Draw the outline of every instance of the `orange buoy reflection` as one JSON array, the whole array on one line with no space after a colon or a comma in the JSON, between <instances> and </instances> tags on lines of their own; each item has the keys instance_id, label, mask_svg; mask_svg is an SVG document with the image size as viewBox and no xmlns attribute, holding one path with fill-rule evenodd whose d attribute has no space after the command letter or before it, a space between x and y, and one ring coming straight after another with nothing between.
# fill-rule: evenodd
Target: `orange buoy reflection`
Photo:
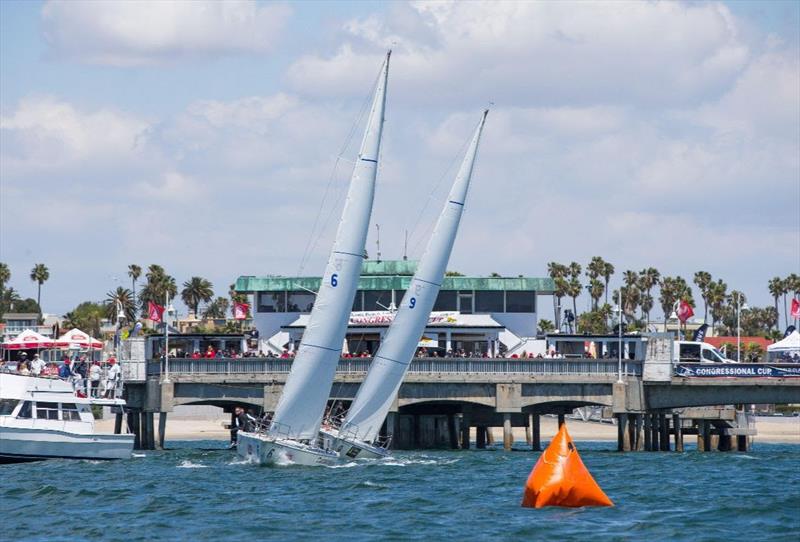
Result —
<instances>
[{"instance_id":1,"label":"orange buoy reflection","mask_svg":"<svg viewBox=\"0 0 800 542\"><path fill-rule=\"evenodd\" d=\"M566 424L562 424L557 434L538 460L526 482L522 504L523 507L540 508L547 506L575 507L592 506L615 506L595 481L582 461L566 429Z\"/></svg>"}]
</instances>

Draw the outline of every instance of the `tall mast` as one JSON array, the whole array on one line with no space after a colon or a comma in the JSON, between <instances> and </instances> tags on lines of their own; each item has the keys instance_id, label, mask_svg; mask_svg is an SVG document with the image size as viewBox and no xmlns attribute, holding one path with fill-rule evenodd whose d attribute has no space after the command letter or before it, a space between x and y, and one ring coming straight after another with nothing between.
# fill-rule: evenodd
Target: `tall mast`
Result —
<instances>
[{"instance_id":1,"label":"tall mast","mask_svg":"<svg viewBox=\"0 0 800 542\"><path fill-rule=\"evenodd\" d=\"M383 342L375 356L365 381L361 385L342 426L342 432L356 433L356 439L371 442L375 440L416 350L418 342L425 328L441 286L460 222L472 174L480 138L488 111L482 115L438 221L426 249Z\"/></svg>"},{"instance_id":2,"label":"tall mast","mask_svg":"<svg viewBox=\"0 0 800 542\"><path fill-rule=\"evenodd\" d=\"M383 127L390 52L388 51L375 92L359 154L354 169L335 240L307 326L275 413L270 431L274 434L294 440L316 439L339 360L365 252L365 246L373 204L375 182Z\"/></svg>"}]
</instances>

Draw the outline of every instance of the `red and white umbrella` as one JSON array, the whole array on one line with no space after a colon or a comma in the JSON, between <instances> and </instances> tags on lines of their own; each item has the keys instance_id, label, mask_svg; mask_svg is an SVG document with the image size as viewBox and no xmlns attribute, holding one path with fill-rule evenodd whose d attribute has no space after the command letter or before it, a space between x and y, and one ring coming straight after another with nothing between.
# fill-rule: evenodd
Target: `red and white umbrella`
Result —
<instances>
[{"instance_id":1,"label":"red and white umbrella","mask_svg":"<svg viewBox=\"0 0 800 542\"><path fill-rule=\"evenodd\" d=\"M74 328L62 335L58 340L59 344L71 348L83 348L102 349L103 343L84 332L76 328Z\"/></svg>"},{"instance_id":2,"label":"red and white umbrella","mask_svg":"<svg viewBox=\"0 0 800 542\"><path fill-rule=\"evenodd\" d=\"M41 349L62 347L67 345L58 340L55 340L44 336L33 330L26 329L9 342L2 343L2 347L7 350Z\"/></svg>"}]
</instances>

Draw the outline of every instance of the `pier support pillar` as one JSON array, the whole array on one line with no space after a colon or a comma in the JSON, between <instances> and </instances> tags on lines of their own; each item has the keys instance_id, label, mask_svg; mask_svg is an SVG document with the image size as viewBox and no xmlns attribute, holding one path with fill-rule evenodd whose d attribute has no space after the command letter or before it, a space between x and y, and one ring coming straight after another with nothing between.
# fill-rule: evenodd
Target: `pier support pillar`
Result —
<instances>
[{"instance_id":1,"label":"pier support pillar","mask_svg":"<svg viewBox=\"0 0 800 542\"><path fill-rule=\"evenodd\" d=\"M531 446L532 442L532 438L531 429L530 423L526 423L525 428L525 439L527 446Z\"/></svg>"},{"instance_id":2,"label":"pier support pillar","mask_svg":"<svg viewBox=\"0 0 800 542\"><path fill-rule=\"evenodd\" d=\"M737 435L737 450L740 452L745 452L749 451L749 443L747 435Z\"/></svg>"},{"instance_id":3,"label":"pier support pillar","mask_svg":"<svg viewBox=\"0 0 800 542\"><path fill-rule=\"evenodd\" d=\"M644 451L644 427L643 418L642 414L634 414L635 436L634 444L632 444L633 449L637 451Z\"/></svg>"},{"instance_id":4,"label":"pier support pillar","mask_svg":"<svg viewBox=\"0 0 800 542\"><path fill-rule=\"evenodd\" d=\"M710 448L710 425L708 420L702 419L698 421L698 451L707 452Z\"/></svg>"},{"instance_id":5,"label":"pier support pillar","mask_svg":"<svg viewBox=\"0 0 800 542\"><path fill-rule=\"evenodd\" d=\"M389 444L390 449L395 449L395 441L397 418L397 412L388 412L386 422L386 434L388 439L390 439Z\"/></svg>"},{"instance_id":6,"label":"pier support pillar","mask_svg":"<svg viewBox=\"0 0 800 542\"><path fill-rule=\"evenodd\" d=\"M652 451L660 451L660 429L659 425L660 417L658 413L653 413L650 415L651 419L651 431Z\"/></svg>"},{"instance_id":7,"label":"pier support pillar","mask_svg":"<svg viewBox=\"0 0 800 542\"><path fill-rule=\"evenodd\" d=\"M720 435L712 430L710 434L709 442L707 451L714 451L719 449Z\"/></svg>"},{"instance_id":8,"label":"pier support pillar","mask_svg":"<svg viewBox=\"0 0 800 542\"><path fill-rule=\"evenodd\" d=\"M413 448L417 449L421 448L421 430L422 432L421 423L421 419L419 415L413 415Z\"/></svg>"},{"instance_id":9,"label":"pier support pillar","mask_svg":"<svg viewBox=\"0 0 800 542\"><path fill-rule=\"evenodd\" d=\"M491 427L485 427L487 445L493 445L494 443L494 436L491 430Z\"/></svg>"},{"instance_id":10,"label":"pier support pillar","mask_svg":"<svg viewBox=\"0 0 800 542\"><path fill-rule=\"evenodd\" d=\"M462 417L461 428L461 432L460 441L461 449L470 450L470 423L469 419L466 415Z\"/></svg>"},{"instance_id":11,"label":"pier support pillar","mask_svg":"<svg viewBox=\"0 0 800 542\"><path fill-rule=\"evenodd\" d=\"M486 436L487 430L485 426L476 426L476 449L486 449Z\"/></svg>"},{"instance_id":12,"label":"pier support pillar","mask_svg":"<svg viewBox=\"0 0 800 542\"><path fill-rule=\"evenodd\" d=\"M644 451L652 451L652 437L651 426L652 422L650 414L646 411L643 415L644 427Z\"/></svg>"},{"instance_id":13,"label":"pier support pillar","mask_svg":"<svg viewBox=\"0 0 800 542\"><path fill-rule=\"evenodd\" d=\"M732 439L731 435L724 434L720 434L719 441L718 450L723 452L727 452L732 450Z\"/></svg>"},{"instance_id":14,"label":"pier support pillar","mask_svg":"<svg viewBox=\"0 0 800 542\"><path fill-rule=\"evenodd\" d=\"M121 434L122 432L122 428L123 416L122 412L119 412L115 414L114 434Z\"/></svg>"},{"instance_id":15,"label":"pier support pillar","mask_svg":"<svg viewBox=\"0 0 800 542\"><path fill-rule=\"evenodd\" d=\"M618 441L618 446L617 451L622 452L630 451L630 435L628 429L628 418L627 414L618 414L617 417Z\"/></svg>"},{"instance_id":16,"label":"pier support pillar","mask_svg":"<svg viewBox=\"0 0 800 542\"><path fill-rule=\"evenodd\" d=\"M531 427L531 433L532 437L531 442L531 447L533 451L541 451L541 438L540 415L538 414L529 414L529 424Z\"/></svg>"},{"instance_id":17,"label":"pier support pillar","mask_svg":"<svg viewBox=\"0 0 800 542\"><path fill-rule=\"evenodd\" d=\"M128 415L128 424L129 430L133 433L134 437L134 449L141 450L142 448L141 438L140 423L140 416L139 412L129 412Z\"/></svg>"},{"instance_id":18,"label":"pier support pillar","mask_svg":"<svg viewBox=\"0 0 800 542\"><path fill-rule=\"evenodd\" d=\"M560 430L561 426L565 423L565 415L564 413L560 413L557 415L558 423L558 427Z\"/></svg>"},{"instance_id":19,"label":"pier support pillar","mask_svg":"<svg viewBox=\"0 0 800 542\"><path fill-rule=\"evenodd\" d=\"M156 449L160 450L164 450L165 435L167 416L167 412L160 412L159 417L158 430L156 444Z\"/></svg>"},{"instance_id":20,"label":"pier support pillar","mask_svg":"<svg viewBox=\"0 0 800 542\"><path fill-rule=\"evenodd\" d=\"M448 414L448 429L450 448L455 450L459 448L460 418L455 414L451 413L452 414Z\"/></svg>"},{"instance_id":21,"label":"pier support pillar","mask_svg":"<svg viewBox=\"0 0 800 542\"><path fill-rule=\"evenodd\" d=\"M683 441L683 437L681 421L679 413L673 413L672 415L674 434L674 447L676 452L684 452Z\"/></svg>"},{"instance_id":22,"label":"pier support pillar","mask_svg":"<svg viewBox=\"0 0 800 542\"><path fill-rule=\"evenodd\" d=\"M151 450L155 450L155 441L154 412L146 412L142 414L146 423L144 425L146 429L145 439L147 448L145 449Z\"/></svg>"},{"instance_id":23,"label":"pier support pillar","mask_svg":"<svg viewBox=\"0 0 800 542\"><path fill-rule=\"evenodd\" d=\"M669 421L667 417L666 413L662 412L659 416L659 420L661 432L660 437L661 451L670 451L669 428Z\"/></svg>"},{"instance_id":24,"label":"pier support pillar","mask_svg":"<svg viewBox=\"0 0 800 542\"><path fill-rule=\"evenodd\" d=\"M512 449L513 443L513 431L511 423L511 413L503 413L503 444L504 450L509 451Z\"/></svg>"}]
</instances>

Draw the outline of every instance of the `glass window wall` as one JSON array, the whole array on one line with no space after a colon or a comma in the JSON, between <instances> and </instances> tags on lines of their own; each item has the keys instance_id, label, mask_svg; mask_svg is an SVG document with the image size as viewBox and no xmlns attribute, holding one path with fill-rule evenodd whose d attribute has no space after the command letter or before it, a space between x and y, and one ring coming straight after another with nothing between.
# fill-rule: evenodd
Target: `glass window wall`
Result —
<instances>
[{"instance_id":1,"label":"glass window wall","mask_svg":"<svg viewBox=\"0 0 800 542\"><path fill-rule=\"evenodd\" d=\"M500 313L504 312L504 291L475 291L475 312L480 313Z\"/></svg>"},{"instance_id":2,"label":"glass window wall","mask_svg":"<svg viewBox=\"0 0 800 542\"><path fill-rule=\"evenodd\" d=\"M506 312L513 313L532 313L536 312L536 294L532 291L506 291Z\"/></svg>"}]
</instances>

